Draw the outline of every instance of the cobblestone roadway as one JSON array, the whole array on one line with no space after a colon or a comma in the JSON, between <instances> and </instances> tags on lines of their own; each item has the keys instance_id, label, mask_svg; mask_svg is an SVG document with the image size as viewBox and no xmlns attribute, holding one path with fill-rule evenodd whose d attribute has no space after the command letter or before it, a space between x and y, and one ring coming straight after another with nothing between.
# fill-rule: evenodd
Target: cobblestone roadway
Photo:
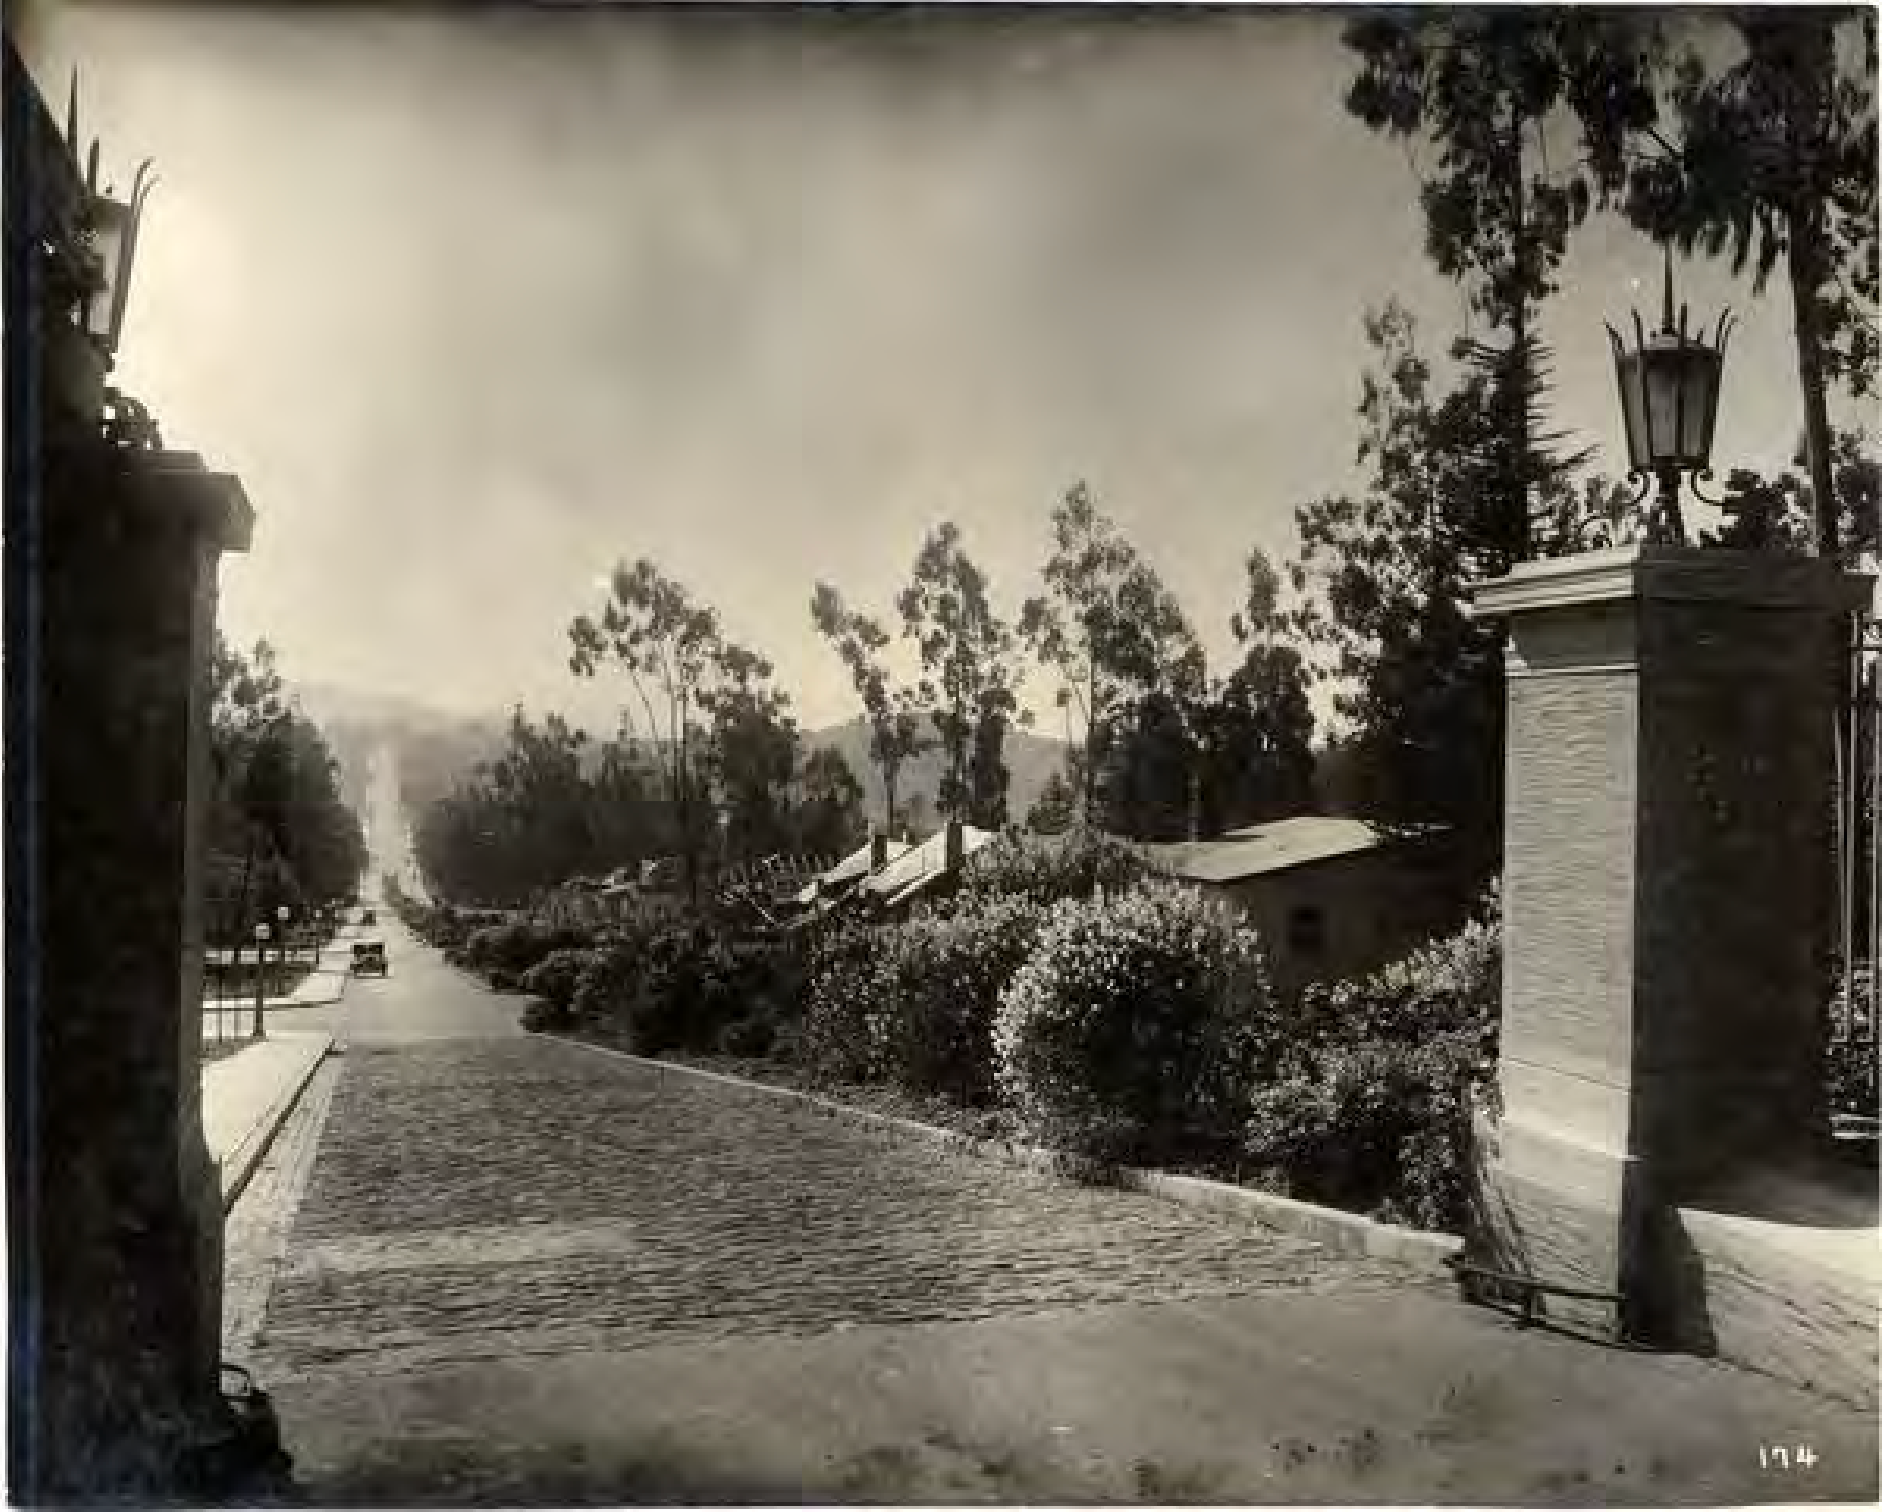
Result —
<instances>
[{"instance_id":1,"label":"cobblestone roadway","mask_svg":"<svg viewBox=\"0 0 1884 1512\"><path fill-rule=\"evenodd\" d=\"M802 1109L544 1039L365 1046L351 1048L259 1344L275 1376L334 1368L390 1369L425 1361L755 1333L967 1318L1101 1303L1186 1298L1286 1288L1407 1284L1392 1268L1328 1256L1306 1242L1139 1195L1089 1189L974 1159L890 1141Z\"/></svg>"}]
</instances>

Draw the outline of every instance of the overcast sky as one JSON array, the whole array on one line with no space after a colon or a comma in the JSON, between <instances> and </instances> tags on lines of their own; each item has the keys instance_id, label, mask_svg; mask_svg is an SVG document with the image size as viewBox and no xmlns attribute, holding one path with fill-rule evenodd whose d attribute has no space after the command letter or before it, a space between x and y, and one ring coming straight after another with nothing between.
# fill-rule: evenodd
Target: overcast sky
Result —
<instances>
[{"instance_id":1,"label":"overcast sky","mask_svg":"<svg viewBox=\"0 0 1884 1512\"><path fill-rule=\"evenodd\" d=\"M152 406L168 441L240 474L259 515L252 551L223 568L225 628L276 643L289 678L408 695L449 710L598 709L567 673L565 628L613 561L647 554L721 610L731 634L771 655L811 726L855 713L839 664L811 631L806 604L818 577L886 615L926 529L952 517L1010 612L1033 587L1057 497L1083 477L1178 594L1214 653L1223 653L1249 546L1291 554L1295 505L1352 483L1363 310L1397 293L1418 312L1435 351L1461 327L1464 299L1423 263L1413 162L1343 112L1348 65L1334 12L1165 12L1126 23L1067 12L892 18L346 10L59 9L34 44L41 83L62 117L70 63L80 62L83 126L120 182L149 154L162 177L145 222L124 340L121 379ZM1582 232L1545 333L1557 350L1558 421L1615 459L1619 436L1603 320L1659 294L1655 250L1617 225ZM1743 309L1722 406L1718 464L1769 466L1789 454L1799 425L1787 303L1699 267L1678 275L1696 307Z\"/></svg>"}]
</instances>

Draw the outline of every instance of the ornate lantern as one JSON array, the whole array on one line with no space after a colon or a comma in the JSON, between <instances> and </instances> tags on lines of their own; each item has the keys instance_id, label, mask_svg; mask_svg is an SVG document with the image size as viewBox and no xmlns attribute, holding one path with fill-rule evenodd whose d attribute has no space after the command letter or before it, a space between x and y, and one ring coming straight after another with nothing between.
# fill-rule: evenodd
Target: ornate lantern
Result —
<instances>
[{"instance_id":1,"label":"ornate lantern","mask_svg":"<svg viewBox=\"0 0 1884 1512\"><path fill-rule=\"evenodd\" d=\"M83 227L89 248L97 260L98 282L82 307L83 328L110 364L121 336L139 226L145 204L158 179L150 175L151 160L146 159L136 171L129 200L120 201L99 187L100 147L94 139L87 155L84 184ZM74 72L68 108L66 139L75 153L78 145L77 76Z\"/></svg>"},{"instance_id":2,"label":"ornate lantern","mask_svg":"<svg viewBox=\"0 0 1884 1512\"><path fill-rule=\"evenodd\" d=\"M1614 327L1607 327L1613 346L1630 466L1630 480L1638 485L1637 503L1655 486L1659 492L1649 520L1649 540L1679 544L1685 537L1679 501L1680 475L1689 474L1690 487L1704 502L1717 503L1699 490L1693 480L1711 478L1710 461L1727 340L1734 320L1730 312L1722 311L1710 343L1697 328L1690 333L1685 303L1677 314L1673 296L1671 256L1664 247L1664 310L1662 328L1646 336L1639 311L1633 315L1635 347L1629 348Z\"/></svg>"},{"instance_id":3,"label":"ornate lantern","mask_svg":"<svg viewBox=\"0 0 1884 1512\"><path fill-rule=\"evenodd\" d=\"M87 220L94 251L100 261L104 281L88 301L84 314L85 329L109 359L115 355L121 335L139 224L144 205L157 180L148 177L149 160L139 166L129 201L124 203L105 194L93 194L88 203Z\"/></svg>"}]
</instances>

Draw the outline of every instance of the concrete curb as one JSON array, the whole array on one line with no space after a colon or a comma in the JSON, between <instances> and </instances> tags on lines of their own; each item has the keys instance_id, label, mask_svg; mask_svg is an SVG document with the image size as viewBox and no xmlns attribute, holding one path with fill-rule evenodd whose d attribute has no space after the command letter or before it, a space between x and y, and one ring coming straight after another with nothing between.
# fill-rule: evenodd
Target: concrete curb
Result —
<instances>
[{"instance_id":1,"label":"concrete curb","mask_svg":"<svg viewBox=\"0 0 1884 1512\"><path fill-rule=\"evenodd\" d=\"M304 1068L292 1078L285 1093L270 1106L258 1122L220 1165L219 1175L223 1189L223 1210L225 1215L233 1208L316 1073L335 1049L334 1035L321 1035L319 1052L310 1055Z\"/></svg>"},{"instance_id":2,"label":"concrete curb","mask_svg":"<svg viewBox=\"0 0 1884 1512\"><path fill-rule=\"evenodd\" d=\"M1228 1183L1153 1170L1126 1168L1108 1178L1117 1186L1198 1209L1255 1221L1266 1227L1310 1239L1337 1255L1389 1260L1451 1280L1445 1262L1464 1248L1460 1237L1400 1227L1352 1213ZM1079 1174L1079 1162L1060 1153L1014 1141L977 1137L908 1119L850 1106L811 1093L636 1054L571 1036L548 1034L545 1038L627 1061L663 1075L676 1074L716 1083L736 1091L786 1100L848 1124L894 1137L948 1146L967 1154L1046 1174L1069 1176Z\"/></svg>"}]
</instances>

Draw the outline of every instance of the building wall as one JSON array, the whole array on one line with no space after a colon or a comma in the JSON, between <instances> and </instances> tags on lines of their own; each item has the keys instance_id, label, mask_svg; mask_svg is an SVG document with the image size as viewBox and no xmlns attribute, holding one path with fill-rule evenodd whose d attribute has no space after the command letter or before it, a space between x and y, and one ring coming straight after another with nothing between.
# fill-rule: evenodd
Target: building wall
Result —
<instances>
[{"instance_id":1,"label":"building wall","mask_svg":"<svg viewBox=\"0 0 1884 1512\"><path fill-rule=\"evenodd\" d=\"M1442 888L1433 881L1439 853L1428 847L1407 843L1310 863L1225 884L1201 884L1207 892L1230 903L1257 929L1265 941L1274 986L1291 994L1310 982L1338 980L1362 975L1397 958L1456 924Z\"/></svg>"}]
</instances>

